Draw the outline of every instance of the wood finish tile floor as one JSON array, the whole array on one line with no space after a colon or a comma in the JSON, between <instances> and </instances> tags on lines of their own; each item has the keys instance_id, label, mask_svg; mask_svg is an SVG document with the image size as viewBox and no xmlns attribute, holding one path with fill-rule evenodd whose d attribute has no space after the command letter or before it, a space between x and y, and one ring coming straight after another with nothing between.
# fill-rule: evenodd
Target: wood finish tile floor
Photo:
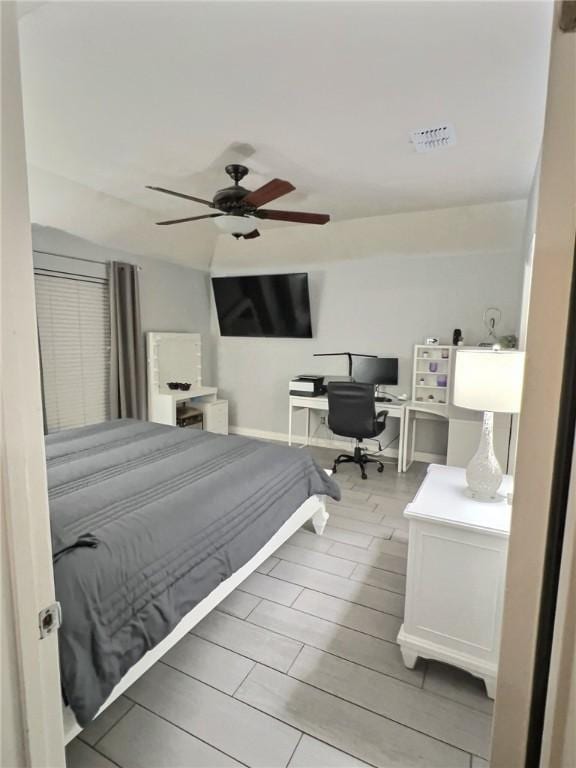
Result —
<instances>
[{"instance_id":1,"label":"wood finish tile floor","mask_svg":"<svg viewBox=\"0 0 576 768\"><path fill-rule=\"evenodd\" d=\"M300 530L183 640L67 747L68 768L214 768L243 765L258 768L345 768L353 766L444 768L477 768L488 765L492 707L480 681L447 665L420 662L414 670L405 669L395 640L403 615L408 527L401 513L423 480L427 465L415 464L407 474L399 476L393 463L380 475L370 466L368 480L362 481L355 465L343 465L336 475L344 493L341 503L329 502L330 521L322 538L305 529ZM311 449L322 466L330 467L336 451Z\"/></svg>"}]
</instances>

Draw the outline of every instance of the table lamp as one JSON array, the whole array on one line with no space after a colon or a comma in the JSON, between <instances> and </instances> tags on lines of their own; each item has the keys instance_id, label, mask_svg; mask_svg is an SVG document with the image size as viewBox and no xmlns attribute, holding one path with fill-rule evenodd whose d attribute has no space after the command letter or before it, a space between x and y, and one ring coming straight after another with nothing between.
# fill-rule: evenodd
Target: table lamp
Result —
<instances>
[{"instance_id":1,"label":"table lamp","mask_svg":"<svg viewBox=\"0 0 576 768\"><path fill-rule=\"evenodd\" d=\"M493 428L494 412L515 413L520 412L524 364L524 353L516 350L460 349L456 351L453 403L457 406L484 412L480 442L477 451L466 468L467 494L478 501L498 502L505 498L497 493L504 475L494 451L493 438Z\"/></svg>"}]
</instances>

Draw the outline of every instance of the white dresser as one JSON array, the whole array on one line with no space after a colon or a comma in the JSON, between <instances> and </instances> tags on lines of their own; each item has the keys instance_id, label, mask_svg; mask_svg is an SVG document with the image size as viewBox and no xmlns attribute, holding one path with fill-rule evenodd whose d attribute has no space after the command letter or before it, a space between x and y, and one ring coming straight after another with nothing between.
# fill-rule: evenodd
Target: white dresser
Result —
<instances>
[{"instance_id":1,"label":"white dresser","mask_svg":"<svg viewBox=\"0 0 576 768\"><path fill-rule=\"evenodd\" d=\"M511 509L509 503L484 503L473 500L466 495L465 469L430 464L426 478L414 500L407 507L404 514L409 520L409 542L405 618L397 638L406 667L413 667L419 657L443 661L465 670L483 679L489 696L494 699L497 670ZM500 491L505 495L512 490L512 478L506 475Z\"/></svg>"}]
</instances>

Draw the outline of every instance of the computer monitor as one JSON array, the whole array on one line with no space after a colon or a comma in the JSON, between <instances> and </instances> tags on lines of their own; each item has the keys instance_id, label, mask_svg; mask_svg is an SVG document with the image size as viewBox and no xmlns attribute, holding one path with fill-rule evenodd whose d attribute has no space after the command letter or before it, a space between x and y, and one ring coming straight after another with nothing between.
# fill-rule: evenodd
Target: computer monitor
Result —
<instances>
[{"instance_id":1,"label":"computer monitor","mask_svg":"<svg viewBox=\"0 0 576 768\"><path fill-rule=\"evenodd\" d=\"M398 358L383 358L355 357L353 361L352 376L356 382L378 385L388 385L392 386L398 384Z\"/></svg>"}]
</instances>

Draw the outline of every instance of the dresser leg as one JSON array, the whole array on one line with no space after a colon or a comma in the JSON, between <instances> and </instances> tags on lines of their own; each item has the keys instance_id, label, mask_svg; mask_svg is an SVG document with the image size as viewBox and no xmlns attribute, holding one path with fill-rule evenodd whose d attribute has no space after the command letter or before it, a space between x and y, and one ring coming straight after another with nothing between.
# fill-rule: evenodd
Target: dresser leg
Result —
<instances>
[{"instance_id":1,"label":"dresser leg","mask_svg":"<svg viewBox=\"0 0 576 768\"><path fill-rule=\"evenodd\" d=\"M402 657L404 664L407 668L412 669L415 667L418 657L418 655L413 651L408 649L401 646L400 648Z\"/></svg>"},{"instance_id":2,"label":"dresser leg","mask_svg":"<svg viewBox=\"0 0 576 768\"><path fill-rule=\"evenodd\" d=\"M487 695L490 699L494 700L496 693L496 678L492 677L486 677L482 679L484 679Z\"/></svg>"}]
</instances>

